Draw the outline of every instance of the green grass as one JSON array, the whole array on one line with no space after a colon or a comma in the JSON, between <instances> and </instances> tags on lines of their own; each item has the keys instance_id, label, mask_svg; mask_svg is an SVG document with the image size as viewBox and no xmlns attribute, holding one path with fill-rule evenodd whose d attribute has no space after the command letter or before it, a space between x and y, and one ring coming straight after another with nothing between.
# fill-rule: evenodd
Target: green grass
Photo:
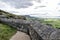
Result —
<instances>
[{"instance_id":1,"label":"green grass","mask_svg":"<svg viewBox=\"0 0 60 40\"><path fill-rule=\"evenodd\" d=\"M44 24L48 24L52 26L53 28L57 28L60 29L60 19L47 19L43 21L40 21Z\"/></svg>"},{"instance_id":2,"label":"green grass","mask_svg":"<svg viewBox=\"0 0 60 40\"><path fill-rule=\"evenodd\" d=\"M0 22L0 40L8 40L15 34L17 30L16 29L4 24L1 24Z\"/></svg>"}]
</instances>

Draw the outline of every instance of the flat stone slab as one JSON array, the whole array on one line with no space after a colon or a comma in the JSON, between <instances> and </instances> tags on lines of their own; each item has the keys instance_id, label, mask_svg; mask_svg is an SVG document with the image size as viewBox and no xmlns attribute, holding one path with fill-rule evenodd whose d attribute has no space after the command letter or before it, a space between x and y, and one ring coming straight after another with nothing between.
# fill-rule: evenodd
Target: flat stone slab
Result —
<instances>
[{"instance_id":1,"label":"flat stone slab","mask_svg":"<svg viewBox=\"0 0 60 40\"><path fill-rule=\"evenodd\" d=\"M15 35L14 34L10 40L31 40L29 36L25 33L18 31L17 32Z\"/></svg>"}]
</instances>

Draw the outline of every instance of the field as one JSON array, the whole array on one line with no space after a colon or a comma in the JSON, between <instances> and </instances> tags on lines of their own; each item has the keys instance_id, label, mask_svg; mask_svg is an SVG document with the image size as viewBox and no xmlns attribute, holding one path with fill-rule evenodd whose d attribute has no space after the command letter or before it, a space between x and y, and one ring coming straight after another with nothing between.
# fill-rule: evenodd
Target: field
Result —
<instances>
[{"instance_id":1,"label":"field","mask_svg":"<svg viewBox=\"0 0 60 40\"><path fill-rule=\"evenodd\" d=\"M49 26L53 26L51 27L60 29L60 19L45 19L41 21L42 23L48 25Z\"/></svg>"},{"instance_id":2,"label":"field","mask_svg":"<svg viewBox=\"0 0 60 40\"><path fill-rule=\"evenodd\" d=\"M56 28L60 29L60 19L56 18L27 18L27 20L31 20L35 21L35 20L39 21L39 22L52 27L55 28Z\"/></svg>"},{"instance_id":3,"label":"field","mask_svg":"<svg viewBox=\"0 0 60 40\"><path fill-rule=\"evenodd\" d=\"M12 36L16 33L17 30L16 29L4 24L0 23L0 40L9 40L11 37Z\"/></svg>"}]
</instances>

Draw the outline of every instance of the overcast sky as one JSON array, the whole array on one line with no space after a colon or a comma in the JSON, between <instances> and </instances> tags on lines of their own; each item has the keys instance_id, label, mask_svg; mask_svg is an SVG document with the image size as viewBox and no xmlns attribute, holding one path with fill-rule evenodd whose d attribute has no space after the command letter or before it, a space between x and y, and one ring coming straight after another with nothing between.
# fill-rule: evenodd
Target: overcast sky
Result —
<instances>
[{"instance_id":1,"label":"overcast sky","mask_svg":"<svg viewBox=\"0 0 60 40\"><path fill-rule=\"evenodd\" d=\"M51 18L55 17L57 17L55 18L60 17L60 0L0 0L0 9L13 13L19 15L29 15L37 17L51 17Z\"/></svg>"}]
</instances>

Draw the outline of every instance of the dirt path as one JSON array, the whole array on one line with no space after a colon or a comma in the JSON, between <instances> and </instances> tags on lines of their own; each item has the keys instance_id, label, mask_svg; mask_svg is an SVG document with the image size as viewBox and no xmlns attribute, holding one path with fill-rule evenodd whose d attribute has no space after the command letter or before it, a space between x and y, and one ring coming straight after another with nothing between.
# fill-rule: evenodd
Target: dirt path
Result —
<instances>
[{"instance_id":1,"label":"dirt path","mask_svg":"<svg viewBox=\"0 0 60 40\"><path fill-rule=\"evenodd\" d=\"M26 34L22 32L17 31L17 33L9 40L30 40L30 37Z\"/></svg>"}]
</instances>

